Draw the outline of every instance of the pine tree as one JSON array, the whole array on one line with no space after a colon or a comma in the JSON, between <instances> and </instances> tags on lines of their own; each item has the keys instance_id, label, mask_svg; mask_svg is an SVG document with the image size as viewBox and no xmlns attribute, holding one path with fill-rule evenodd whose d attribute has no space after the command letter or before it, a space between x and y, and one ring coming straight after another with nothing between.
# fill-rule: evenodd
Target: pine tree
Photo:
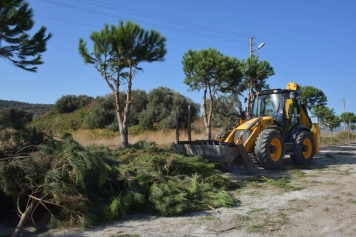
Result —
<instances>
[{"instance_id":1,"label":"pine tree","mask_svg":"<svg viewBox=\"0 0 356 237\"><path fill-rule=\"evenodd\" d=\"M241 82L242 78L242 74L240 69L241 65L240 61L237 58L225 56L215 49L209 48L209 49L200 51L190 50L184 54L182 64L183 62L183 69L185 76L184 83L189 86L192 91L198 91L203 90L202 108L204 121L206 132L206 139L211 140L211 123L214 104L214 99L218 92L232 92ZM209 96L209 109L207 106L207 96Z\"/></svg>"},{"instance_id":2,"label":"pine tree","mask_svg":"<svg viewBox=\"0 0 356 237\"><path fill-rule=\"evenodd\" d=\"M27 3L22 0L0 0L0 56L12 62L15 66L31 72L36 72L37 68L36 65L44 64L41 58L41 53L46 52L46 43L52 36L50 33L46 35L46 29L43 25L38 32L31 37L27 32L31 30L34 25L33 16L33 12L28 3Z\"/></svg>"},{"instance_id":3,"label":"pine tree","mask_svg":"<svg viewBox=\"0 0 356 237\"><path fill-rule=\"evenodd\" d=\"M83 58L85 63L94 64L97 70L100 72L108 86L115 96L116 108L121 140L121 147L128 147L128 129L130 117L132 85L135 72L144 70L138 65L145 61L149 63L163 60L167 51L165 47L166 38L161 36L159 32L152 30L148 31L138 25L129 21L125 23L121 20L119 26L110 26L106 23L105 28L98 32L93 32L90 37L93 43L93 52L89 53L86 42L81 38L79 42L79 52ZM125 104L120 103L120 85L124 84L125 82L127 86L127 91Z\"/></svg>"}]
</instances>

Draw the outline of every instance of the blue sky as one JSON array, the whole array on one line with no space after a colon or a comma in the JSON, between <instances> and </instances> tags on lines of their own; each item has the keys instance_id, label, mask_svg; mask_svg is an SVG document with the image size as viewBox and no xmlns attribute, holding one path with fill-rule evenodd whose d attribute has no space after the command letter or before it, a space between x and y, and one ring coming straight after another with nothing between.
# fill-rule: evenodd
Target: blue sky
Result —
<instances>
[{"instance_id":1,"label":"blue sky","mask_svg":"<svg viewBox=\"0 0 356 237\"><path fill-rule=\"evenodd\" d=\"M343 97L346 101L346 111L356 112L356 102L355 95L356 81L355 48L353 44L356 38L356 13L356 1L352 0L337 1L333 0L301 0L297 1L275 0L251 0L247 1L235 0L182 0L178 1L166 0L119 0L115 1L105 0L29 0L30 6L34 11L35 30L44 25L53 36L48 43L48 49L43 55L44 64L39 66L37 73L30 73L15 67L6 60L0 60L0 99L36 103L53 103L63 95L73 94L78 95L102 96L111 92L98 72L89 64L85 65L78 51L79 38L83 38L91 47L89 37L93 31L99 31L106 23L118 25L119 20L130 20L147 29L155 29L167 38L167 54L164 62L146 63L141 65L145 71L136 75L133 82L133 88L149 91L160 86L168 87L189 97L196 102L201 102L201 93L190 92L185 84L181 61L184 53L190 49L197 50L215 48L224 54L242 59L249 58L248 38L254 36L255 49L262 41L266 45L255 53L262 59L269 61L274 68L276 74L268 79L271 88L284 88L290 80L301 85L309 85L321 89L328 96L328 106L334 109L339 116L343 111Z\"/></svg>"}]
</instances>

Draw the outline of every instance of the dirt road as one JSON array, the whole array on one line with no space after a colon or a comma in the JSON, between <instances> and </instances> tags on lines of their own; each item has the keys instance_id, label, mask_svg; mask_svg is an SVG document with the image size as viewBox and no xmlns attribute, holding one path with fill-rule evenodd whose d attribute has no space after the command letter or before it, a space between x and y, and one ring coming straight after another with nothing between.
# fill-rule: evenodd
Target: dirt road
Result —
<instances>
[{"instance_id":1,"label":"dirt road","mask_svg":"<svg viewBox=\"0 0 356 237\"><path fill-rule=\"evenodd\" d=\"M190 213L180 217L156 217L144 215L135 215L118 222L88 230L83 232L72 230L54 230L40 234L29 234L29 236L98 236L102 237L111 236L257 236L356 236L356 144L349 144L338 147L322 148L321 153L315 157L311 164L303 167L295 167L289 158L285 159L283 170L277 171L266 171L254 166L252 171L241 173L231 173L225 174L240 186L231 192L237 200L234 208L219 208L217 212L212 210Z\"/></svg>"}]
</instances>

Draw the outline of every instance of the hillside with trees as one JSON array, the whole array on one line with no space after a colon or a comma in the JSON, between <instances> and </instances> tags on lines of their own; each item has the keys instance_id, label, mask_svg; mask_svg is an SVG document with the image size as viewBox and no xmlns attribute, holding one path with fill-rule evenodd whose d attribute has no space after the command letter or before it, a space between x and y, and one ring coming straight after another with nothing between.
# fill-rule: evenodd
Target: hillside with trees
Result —
<instances>
[{"instance_id":1,"label":"hillside with trees","mask_svg":"<svg viewBox=\"0 0 356 237\"><path fill-rule=\"evenodd\" d=\"M37 104L22 102L17 101L1 100L0 98L0 110L4 109L15 108L15 107L19 109L31 112L36 116L41 115L52 109L53 105L54 104Z\"/></svg>"}]
</instances>

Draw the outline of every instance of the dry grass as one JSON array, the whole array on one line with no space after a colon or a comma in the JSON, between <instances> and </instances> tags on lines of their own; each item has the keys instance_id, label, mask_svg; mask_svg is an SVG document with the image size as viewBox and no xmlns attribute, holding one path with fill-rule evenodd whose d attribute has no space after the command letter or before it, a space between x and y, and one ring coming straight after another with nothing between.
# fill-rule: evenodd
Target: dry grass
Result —
<instances>
[{"instance_id":1,"label":"dry grass","mask_svg":"<svg viewBox=\"0 0 356 237\"><path fill-rule=\"evenodd\" d=\"M93 145L91 144L103 145L108 147L112 149L116 149L120 147L120 136L119 132L114 132L103 129L97 129L93 130L81 130L72 132L74 139L84 146ZM129 134L129 143L133 144L139 141L143 141L154 142L159 145L168 145L176 141L176 133L175 129L165 131L161 130L155 131L146 131L142 133L138 134ZM329 134L321 133L321 145L333 145L341 144L350 142L354 141L354 137L348 141L344 132L334 133L334 142L331 144L328 138ZM202 120L196 120L192 125L192 140L201 140L205 139L205 128L204 124ZM188 140L187 130L179 130L179 141ZM223 129L221 128L212 128L212 139Z\"/></svg>"},{"instance_id":2,"label":"dry grass","mask_svg":"<svg viewBox=\"0 0 356 237\"><path fill-rule=\"evenodd\" d=\"M102 145L106 146L112 149L116 149L120 147L120 136L119 132L113 132L106 130L94 129L96 130L81 130L72 132L73 138L83 146L94 145L92 144ZM176 129L165 131L160 130L158 131L146 131L137 135L129 135L129 143L133 144L139 141L145 141L154 142L159 145L168 145L176 141ZM192 124L192 135L191 133L192 140L198 140L205 139L205 129L203 121L197 121ZM188 140L188 134L186 130L179 130L179 140ZM212 128L212 137L214 138L221 130L220 128Z\"/></svg>"}]
</instances>

